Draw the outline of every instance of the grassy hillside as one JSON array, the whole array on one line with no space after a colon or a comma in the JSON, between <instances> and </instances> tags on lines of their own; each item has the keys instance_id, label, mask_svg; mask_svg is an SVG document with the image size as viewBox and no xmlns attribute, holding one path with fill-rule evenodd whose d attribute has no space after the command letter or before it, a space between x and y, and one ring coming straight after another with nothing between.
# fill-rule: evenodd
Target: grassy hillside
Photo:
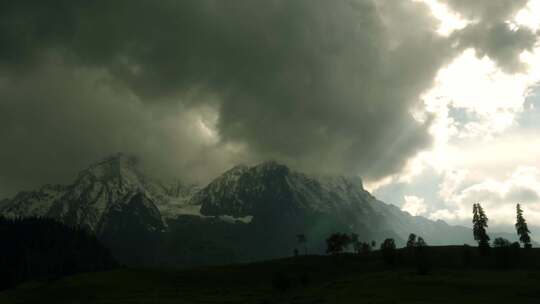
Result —
<instances>
[{"instance_id":1,"label":"grassy hillside","mask_svg":"<svg viewBox=\"0 0 540 304\"><path fill-rule=\"evenodd\" d=\"M455 265L451 267L444 265L447 258L442 252L459 254L460 248L454 247L435 248L432 254L433 267L428 275L419 275L413 267L406 266L406 254L403 250L401 259L405 264L393 269L388 268L377 254L362 257L348 256L311 256L270 261L259 263L179 270L118 269L113 271L81 274L53 281L27 283L0 294L0 303L235 303L454 303L540 303L540 272L536 266L509 269L467 268Z\"/></svg>"}]
</instances>

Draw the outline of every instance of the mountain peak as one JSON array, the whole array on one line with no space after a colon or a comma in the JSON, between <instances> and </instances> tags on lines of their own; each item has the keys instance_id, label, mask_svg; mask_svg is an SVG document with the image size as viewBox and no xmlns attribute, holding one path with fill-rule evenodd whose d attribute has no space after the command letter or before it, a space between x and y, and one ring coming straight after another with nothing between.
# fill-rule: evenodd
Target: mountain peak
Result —
<instances>
[{"instance_id":1,"label":"mountain peak","mask_svg":"<svg viewBox=\"0 0 540 304\"><path fill-rule=\"evenodd\" d=\"M351 179L341 176L336 176L320 178L295 171L283 164L273 161L267 161L251 167L244 166L236 167L217 178L199 192L193 199L193 204L201 205L201 213L209 215L229 215L234 217L251 216L264 213L271 209L273 213L287 212L292 214L300 210L310 210L319 212L331 212L351 204L360 206L360 203L373 200L362 187L360 179Z\"/></svg>"},{"instance_id":2,"label":"mountain peak","mask_svg":"<svg viewBox=\"0 0 540 304\"><path fill-rule=\"evenodd\" d=\"M131 168L135 167L138 163L138 159L134 156L120 152L111 155L104 158L100 161L90 166L92 167L97 166L101 166L105 165L114 166L121 168Z\"/></svg>"},{"instance_id":3,"label":"mountain peak","mask_svg":"<svg viewBox=\"0 0 540 304\"><path fill-rule=\"evenodd\" d=\"M250 168L247 165L243 164L238 164L225 172L224 174L230 174L236 172L241 172L246 170Z\"/></svg>"},{"instance_id":4,"label":"mountain peak","mask_svg":"<svg viewBox=\"0 0 540 304\"><path fill-rule=\"evenodd\" d=\"M289 167L283 164L277 162L273 160L271 160L259 164L253 167L254 170L258 172L278 172L289 173L290 171Z\"/></svg>"},{"instance_id":5,"label":"mountain peak","mask_svg":"<svg viewBox=\"0 0 540 304\"><path fill-rule=\"evenodd\" d=\"M89 178L93 180L106 181L116 181L116 183L125 184L134 184L138 185L142 183L142 176L138 169L137 165L138 161L134 156L127 155L123 153L117 153L102 159L102 160L91 165L85 170L81 171L79 174L78 180Z\"/></svg>"}]
</instances>

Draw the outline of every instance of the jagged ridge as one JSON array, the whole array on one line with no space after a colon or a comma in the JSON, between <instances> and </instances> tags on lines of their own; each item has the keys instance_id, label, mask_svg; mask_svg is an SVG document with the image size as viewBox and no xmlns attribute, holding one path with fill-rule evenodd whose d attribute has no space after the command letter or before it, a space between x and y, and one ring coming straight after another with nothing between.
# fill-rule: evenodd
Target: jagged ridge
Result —
<instances>
[{"instance_id":1,"label":"jagged ridge","mask_svg":"<svg viewBox=\"0 0 540 304\"><path fill-rule=\"evenodd\" d=\"M165 228L165 217L174 215L170 214L171 205L178 209L187 204L189 197L197 188L191 185L187 186L179 182L167 184L148 179L137 169L136 160L132 157L119 153L98 162L81 171L74 182L69 186L55 185L47 185L36 191L19 192L13 199L4 201L0 206L0 214L9 217L27 217L32 216L54 218L67 224L83 227L100 235L105 228L110 229L114 224L112 218L117 218L118 211L128 212L133 206L137 206L137 212L131 215L145 219L141 224L146 226L149 231L159 231ZM132 204L137 200L140 204Z\"/></svg>"},{"instance_id":2,"label":"jagged ridge","mask_svg":"<svg viewBox=\"0 0 540 304\"><path fill-rule=\"evenodd\" d=\"M249 222L253 219L254 224L263 222L267 225L293 225L295 229L316 230L321 234L330 229L345 229L375 239L386 237L405 238L410 231L422 235L430 242L462 243L470 239L468 230L419 217L413 217L396 207L379 201L363 188L361 179L357 177L307 175L293 170L282 164L274 162L267 162L254 166L237 166L218 177L204 188L179 181L161 182L146 178L137 168L136 160L123 154L117 154L103 160L80 172L74 183L68 186L48 185L36 191L21 192L13 198L0 204L0 214L10 217L40 216L58 219L68 224L84 227L99 234L114 230L120 222L140 225L149 231L161 231L166 229L167 221L182 215L195 216L201 218L215 218L231 222L238 220Z\"/></svg>"}]
</instances>

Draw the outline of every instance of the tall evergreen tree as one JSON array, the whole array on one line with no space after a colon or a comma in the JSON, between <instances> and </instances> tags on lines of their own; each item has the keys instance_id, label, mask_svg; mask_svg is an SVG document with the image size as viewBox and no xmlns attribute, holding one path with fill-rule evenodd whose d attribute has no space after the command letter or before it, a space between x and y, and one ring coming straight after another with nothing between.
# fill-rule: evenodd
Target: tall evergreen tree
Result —
<instances>
[{"instance_id":1,"label":"tall evergreen tree","mask_svg":"<svg viewBox=\"0 0 540 304\"><path fill-rule=\"evenodd\" d=\"M487 249L490 247L489 243L490 239L485 229L488 227L488 219L483 209L479 203L473 204L473 230L474 238L478 243L478 245L482 253L487 253Z\"/></svg>"},{"instance_id":2,"label":"tall evergreen tree","mask_svg":"<svg viewBox=\"0 0 540 304\"><path fill-rule=\"evenodd\" d=\"M524 245L525 248L531 248L531 240L529 235L530 233L525 219L523 215L523 211L521 208L520 204L517 204L516 208L517 214L517 220L515 225L519 239Z\"/></svg>"}]
</instances>

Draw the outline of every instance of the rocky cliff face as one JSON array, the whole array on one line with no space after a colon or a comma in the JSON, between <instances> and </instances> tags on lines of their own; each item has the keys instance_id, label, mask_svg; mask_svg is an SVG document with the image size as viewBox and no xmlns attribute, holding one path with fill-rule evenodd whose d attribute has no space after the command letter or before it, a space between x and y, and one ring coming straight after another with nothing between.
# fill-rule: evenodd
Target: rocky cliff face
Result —
<instances>
[{"instance_id":1,"label":"rocky cliff face","mask_svg":"<svg viewBox=\"0 0 540 304\"><path fill-rule=\"evenodd\" d=\"M264 221L265 225L290 225L307 232L320 230L323 234L335 229L341 229L376 239L387 237L393 237L404 240L411 232L422 236L433 243L462 243L469 239L469 229L451 226L441 221L436 222L420 217L414 217L394 206L379 201L363 188L361 179L357 177L331 176L313 176L292 170L285 166L274 162L267 162L253 167L239 166L227 171L193 196L190 205L201 205L201 214L208 216L228 215L234 217L252 216L255 222Z\"/></svg>"}]
</instances>

